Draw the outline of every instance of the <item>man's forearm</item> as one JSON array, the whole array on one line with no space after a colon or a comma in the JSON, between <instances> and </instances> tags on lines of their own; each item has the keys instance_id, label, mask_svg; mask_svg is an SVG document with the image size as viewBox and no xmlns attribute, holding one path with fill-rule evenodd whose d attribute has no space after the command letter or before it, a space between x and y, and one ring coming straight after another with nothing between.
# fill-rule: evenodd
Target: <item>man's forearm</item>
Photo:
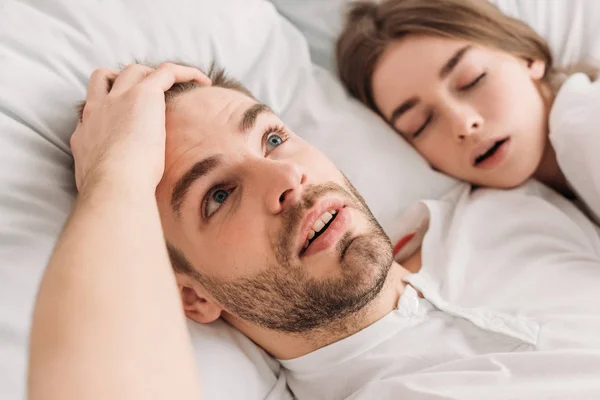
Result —
<instances>
[{"instance_id":1,"label":"man's forearm","mask_svg":"<svg viewBox=\"0 0 600 400\"><path fill-rule=\"evenodd\" d=\"M153 191L123 184L104 184L96 187L78 199L73 212L60 238L43 280L37 300L31 342L29 383L31 399L111 399L199 397L195 364L175 281L171 271Z\"/></svg>"}]
</instances>

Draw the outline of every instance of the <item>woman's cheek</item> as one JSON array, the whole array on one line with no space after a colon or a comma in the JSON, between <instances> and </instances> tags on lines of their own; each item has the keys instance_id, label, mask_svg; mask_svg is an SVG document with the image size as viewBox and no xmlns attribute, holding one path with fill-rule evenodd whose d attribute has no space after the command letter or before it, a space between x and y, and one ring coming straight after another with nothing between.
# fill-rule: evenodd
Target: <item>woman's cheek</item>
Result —
<instances>
[{"instance_id":1,"label":"woman's cheek","mask_svg":"<svg viewBox=\"0 0 600 400\"><path fill-rule=\"evenodd\" d=\"M448 167L448 163L451 150L449 147L440 142L440 140L435 138L426 138L424 137L415 142L415 147L420 154L427 160L430 165L445 172Z\"/></svg>"}]
</instances>

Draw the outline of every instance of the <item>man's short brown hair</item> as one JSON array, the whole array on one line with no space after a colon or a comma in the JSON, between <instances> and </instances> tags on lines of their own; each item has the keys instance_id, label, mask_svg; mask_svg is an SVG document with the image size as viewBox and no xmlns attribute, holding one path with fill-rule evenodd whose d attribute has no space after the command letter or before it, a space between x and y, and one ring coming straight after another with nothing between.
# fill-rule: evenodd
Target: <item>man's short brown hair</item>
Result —
<instances>
[{"instance_id":1,"label":"man's short brown hair","mask_svg":"<svg viewBox=\"0 0 600 400\"><path fill-rule=\"evenodd\" d=\"M253 99L257 100L252 94L242 83L228 75L224 69L218 67L213 63L206 74L211 80L213 86L234 90L240 92ZM167 247L171 263L174 271L187 274L194 276L194 270L183 254L176 248L167 242ZM169 90L165 92L165 100L167 104L175 98L180 95L190 91L201 86L197 83L193 82L183 82L179 83L175 83ZM85 105L85 100L77 106L78 115L81 121L83 113ZM177 64L196 68L202 71L202 69L185 63L177 62L173 62ZM138 62L137 64L142 64L154 68L157 66ZM113 81L109 81L109 91L112 86Z\"/></svg>"},{"instance_id":2,"label":"man's short brown hair","mask_svg":"<svg viewBox=\"0 0 600 400\"><path fill-rule=\"evenodd\" d=\"M224 69L219 67L214 63L212 63L207 73L205 73L211 80L213 86L234 90L242 93L251 98L256 100L250 91L239 81L229 76ZM181 82L179 83L175 83L170 89L165 92L165 101L168 103L176 97L182 94L201 86L195 82ZM77 110L79 118L81 121L86 102L84 101L77 105ZM203 69L187 63L179 62L174 62L172 63L195 68L203 72ZM138 62L140 64L155 68L158 66L156 65ZM109 81L109 91L112 86L113 81Z\"/></svg>"}]
</instances>

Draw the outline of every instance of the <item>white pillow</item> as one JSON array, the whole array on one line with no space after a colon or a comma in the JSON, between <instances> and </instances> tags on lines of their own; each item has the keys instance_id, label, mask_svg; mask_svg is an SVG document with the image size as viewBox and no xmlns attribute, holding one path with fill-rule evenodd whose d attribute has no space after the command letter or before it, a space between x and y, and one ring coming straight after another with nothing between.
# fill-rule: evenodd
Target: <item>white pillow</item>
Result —
<instances>
[{"instance_id":1,"label":"white pillow","mask_svg":"<svg viewBox=\"0 0 600 400\"><path fill-rule=\"evenodd\" d=\"M592 65L600 66L600 2L587 0L489 0L509 15L524 20L542 36L546 39L550 47L557 66L565 67L583 62Z\"/></svg>"},{"instance_id":2,"label":"white pillow","mask_svg":"<svg viewBox=\"0 0 600 400\"><path fill-rule=\"evenodd\" d=\"M270 0L276 7L278 11L295 25L304 35L308 41L312 62L330 71L335 73L336 69L335 56L335 43L345 21L343 12L345 8L353 0Z\"/></svg>"}]
</instances>

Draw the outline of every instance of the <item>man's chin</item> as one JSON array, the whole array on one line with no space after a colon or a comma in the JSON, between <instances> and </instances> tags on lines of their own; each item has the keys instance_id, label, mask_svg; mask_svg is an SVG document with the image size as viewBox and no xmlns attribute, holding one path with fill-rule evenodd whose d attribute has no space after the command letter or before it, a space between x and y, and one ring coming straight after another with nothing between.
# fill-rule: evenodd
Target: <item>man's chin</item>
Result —
<instances>
[{"instance_id":1,"label":"man's chin","mask_svg":"<svg viewBox=\"0 0 600 400\"><path fill-rule=\"evenodd\" d=\"M343 271L347 274L354 274L368 279L374 275L379 276L382 274L386 275L393 261L393 253L391 244L387 237L377 232L371 232L361 235L350 235L344 241L340 241L338 248L340 257L339 262Z\"/></svg>"}]
</instances>

